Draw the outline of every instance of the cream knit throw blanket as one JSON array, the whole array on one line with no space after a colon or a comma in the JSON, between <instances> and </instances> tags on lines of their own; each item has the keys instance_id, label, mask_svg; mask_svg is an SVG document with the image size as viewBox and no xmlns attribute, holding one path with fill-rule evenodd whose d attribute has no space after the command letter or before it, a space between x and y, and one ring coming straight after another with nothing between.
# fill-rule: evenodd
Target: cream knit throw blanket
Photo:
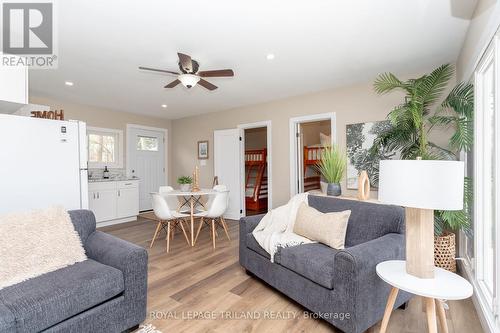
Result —
<instances>
[{"instance_id":1,"label":"cream knit throw blanket","mask_svg":"<svg viewBox=\"0 0 500 333\"><path fill-rule=\"evenodd\" d=\"M270 254L271 262L274 262L274 256L278 249L278 247L286 247L299 245L314 242L293 232L296 216L301 203L308 203L308 199L307 192L293 196L288 203L284 205L271 210L265 215L253 231L253 235L256 240L263 249Z\"/></svg>"},{"instance_id":2,"label":"cream knit throw blanket","mask_svg":"<svg viewBox=\"0 0 500 333\"><path fill-rule=\"evenodd\" d=\"M52 271L86 260L86 256L78 234L75 230L67 212L61 207L52 208L25 213L11 214L0 216L0 289L7 287Z\"/></svg>"}]
</instances>

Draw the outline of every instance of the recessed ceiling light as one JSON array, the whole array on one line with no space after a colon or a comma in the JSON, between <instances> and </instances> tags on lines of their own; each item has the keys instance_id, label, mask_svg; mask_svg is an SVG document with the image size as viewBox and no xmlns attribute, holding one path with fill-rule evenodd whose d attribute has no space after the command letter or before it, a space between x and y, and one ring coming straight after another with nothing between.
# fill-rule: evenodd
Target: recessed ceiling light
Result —
<instances>
[{"instance_id":1,"label":"recessed ceiling light","mask_svg":"<svg viewBox=\"0 0 500 333\"><path fill-rule=\"evenodd\" d=\"M73 82L69 81L65 81L65 85L69 86L73 86L75 84Z\"/></svg>"},{"instance_id":2,"label":"recessed ceiling light","mask_svg":"<svg viewBox=\"0 0 500 333\"><path fill-rule=\"evenodd\" d=\"M162 104L161 107L163 108L167 108L167 105L166 104Z\"/></svg>"},{"instance_id":3,"label":"recessed ceiling light","mask_svg":"<svg viewBox=\"0 0 500 333\"><path fill-rule=\"evenodd\" d=\"M266 57L267 59L268 60L273 60L275 57L275 55L271 53L269 55L268 53Z\"/></svg>"}]
</instances>

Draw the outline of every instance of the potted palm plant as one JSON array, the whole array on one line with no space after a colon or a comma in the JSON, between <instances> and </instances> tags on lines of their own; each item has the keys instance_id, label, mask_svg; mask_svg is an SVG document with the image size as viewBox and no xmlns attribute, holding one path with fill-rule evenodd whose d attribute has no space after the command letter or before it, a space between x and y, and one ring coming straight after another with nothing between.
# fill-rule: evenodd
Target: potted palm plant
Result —
<instances>
[{"instance_id":1,"label":"potted palm plant","mask_svg":"<svg viewBox=\"0 0 500 333\"><path fill-rule=\"evenodd\" d=\"M177 182L180 186L180 190L184 192L188 192L190 189L191 185L193 181L192 177L188 176L182 176L177 179Z\"/></svg>"},{"instance_id":2,"label":"potted palm plant","mask_svg":"<svg viewBox=\"0 0 500 333\"><path fill-rule=\"evenodd\" d=\"M383 94L397 90L402 90L405 94L404 102L394 108L388 116L392 124L391 128L378 135L371 150L374 155L379 149L388 147L394 151L399 151L402 159L414 159L419 157L425 159L452 159L459 160L461 151L469 151L473 143L473 110L474 106L473 85L469 83L460 83L438 104L453 74L454 69L451 65L447 64L439 67L430 73L418 78L405 81L400 80L393 73L386 73L379 76L374 83L375 92ZM435 211L435 265L452 271L456 270L455 257L455 234L451 231L463 230L470 233L470 211L472 204L472 189L471 180L465 176L464 183L464 209L459 211ZM441 147L429 141L428 135L436 127L446 127L454 130L447 147Z\"/></svg>"},{"instance_id":3,"label":"potted palm plant","mask_svg":"<svg viewBox=\"0 0 500 333\"><path fill-rule=\"evenodd\" d=\"M337 145L325 147L322 153L321 158L317 165L318 170L327 182L327 195L332 196L341 196L341 187L340 182L344 176L347 164L347 157L344 151L340 149Z\"/></svg>"},{"instance_id":4,"label":"potted palm plant","mask_svg":"<svg viewBox=\"0 0 500 333\"><path fill-rule=\"evenodd\" d=\"M459 161L461 152L469 152L472 148L474 139L473 131L474 90L472 84L462 82L455 87L441 104L437 111L429 120L431 127L435 126L453 129L454 132L450 138L448 144L448 148L451 153L449 157ZM463 230L467 233L471 233L470 222L472 213L471 211L473 204L473 187L471 178L464 177L464 208L459 211L435 211L435 262L437 266L456 272L455 249L455 233L448 230Z\"/></svg>"}]
</instances>

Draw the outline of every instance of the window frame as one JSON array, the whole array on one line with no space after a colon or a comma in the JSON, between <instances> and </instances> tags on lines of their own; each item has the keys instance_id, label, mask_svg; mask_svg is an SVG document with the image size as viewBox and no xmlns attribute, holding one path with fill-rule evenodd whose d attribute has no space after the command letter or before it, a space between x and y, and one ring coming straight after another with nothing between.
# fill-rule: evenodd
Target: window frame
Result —
<instances>
[{"instance_id":1,"label":"window frame","mask_svg":"<svg viewBox=\"0 0 500 333\"><path fill-rule=\"evenodd\" d=\"M484 252L484 239L488 236L485 232L482 222L484 213L483 209L486 198L483 185L486 181L484 173L484 153L487 148L485 144L483 134L485 126L489 126L485 122L483 111L484 98L484 90L483 79L486 68L492 63L494 67L494 110L495 116L494 133L494 142L499 143L500 134L500 52L499 37L495 36L491 44L486 50L474 73L475 90L474 135L474 243L473 277L477 288L477 297L483 306L495 322L498 318L499 300L498 294L500 286L500 267L499 263L500 247L500 210L495 208L493 220L495 240L493 258L494 265L493 270L493 291L490 291L484 280L484 267L485 263ZM494 154L494 175L495 179L494 192L496 203L496 207L500 207L500 145L496 143Z\"/></svg>"},{"instance_id":2,"label":"window frame","mask_svg":"<svg viewBox=\"0 0 500 333\"><path fill-rule=\"evenodd\" d=\"M475 225L474 208L472 206L471 218L471 222L473 230L473 237L471 238L467 236L465 232L461 229L458 233L459 241L459 255L462 259L468 274L471 275L474 273L475 266L474 262L475 255L474 250L475 252L474 240L476 236L474 235L475 231L474 229ZM467 152L463 151L460 152L460 160L465 162L465 172L466 176L470 177L474 183L475 176L474 163L474 146L471 152ZM468 251L467 251L469 243L473 244L472 245L472 255L471 257ZM472 165L469 171L469 161ZM472 204L474 205L474 201Z\"/></svg>"},{"instance_id":3,"label":"window frame","mask_svg":"<svg viewBox=\"0 0 500 333\"><path fill-rule=\"evenodd\" d=\"M89 157L88 166L90 168L103 168L105 167L119 169L123 168L123 146L124 148L123 139L123 130L113 129L109 128L91 127L87 127L87 152ZM90 147L89 136L90 134L99 135L110 135L115 137L116 139L114 150L115 155L116 159L115 162L90 162L90 153L89 151Z\"/></svg>"}]
</instances>

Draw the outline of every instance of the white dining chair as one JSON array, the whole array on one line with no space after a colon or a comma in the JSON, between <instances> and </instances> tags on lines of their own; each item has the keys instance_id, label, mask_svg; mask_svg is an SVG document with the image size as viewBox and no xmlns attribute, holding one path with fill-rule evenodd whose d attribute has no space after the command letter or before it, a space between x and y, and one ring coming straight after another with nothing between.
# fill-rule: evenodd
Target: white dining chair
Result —
<instances>
[{"instance_id":1,"label":"white dining chair","mask_svg":"<svg viewBox=\"0 0 500 333\"><path fill-rule=\"evenodd\" d=\"M202 212L208 211L209 207L211 206L214 199L216 195L214 194L210 194L212 195L209 195L206 202L202 204L203 203L201 203L196 206L196 210ZM224 185L220 185L216 184L218 185L214 185L212 189L218 192L227 191L227 187Z\"/></svg>"},{"instance_id":2,"label":"white dining chair","mask_svg":"<svg viewBox=\"0 0 500 333\"><path fill-rule=\"evenodd\" d=\"M194 243L195 243L204 224L210 225L211 229L212 245L215 250L216 244L216 230L219 226L223 228L229 241L230 238L226 224L223 215L226 211L228 207L229 199L229 192L224 185L217 185L213 188L216 192L209 200L210 204L207 206L207 210L193 215L200 218L200 222L197 231Z\"/></svg>"},{"instance_id":3,"label":"white dining chair","mask_svg":"<svg viewBox=\"0 0 500 333\"><path fill-rule=\"evenodd\" d=\"M188 214L178 213L177 211L170 209L169 205L167 201L164 196L159 193L151 193L152 199L152 204L154 213L158 219L158 223L152 240L150 245L150 249L152 247L155 241L160 230L161 229L165 230L166 234L167 252L171 251L170 250L170 240L173 235L173 231L176 227L180 227L189 246L190 244L189 239L187 235L186 231L184 227L184 218L190 217Z\"/></svg>"},{"instance_id":4,"label":"white dining chair","mask_svg":"<svg viewBox=\"0 0 500 333\"><path fill-rule=\"evenodd\" d=\"M179 197L174 195L166 195L164 196L171 210L176 210L179 212L184 213L188 211L189 211L189 207L183 206L185 207L180 207L180 204ZM160 186L159 189L159 194L165 194L174 191L174 188L171 186Z\"/></svg>"},{"instance_id":5,"label":"white dining chair","mask_svg":"<svg viewBox=\"0 0 500 333\"><path fill-rule=\"evenodd\" d=\"M170 186L160 186L159 188L159 192L160 194L168 192L174 191L174 188Z\"/></svg>"}]
</instances>

